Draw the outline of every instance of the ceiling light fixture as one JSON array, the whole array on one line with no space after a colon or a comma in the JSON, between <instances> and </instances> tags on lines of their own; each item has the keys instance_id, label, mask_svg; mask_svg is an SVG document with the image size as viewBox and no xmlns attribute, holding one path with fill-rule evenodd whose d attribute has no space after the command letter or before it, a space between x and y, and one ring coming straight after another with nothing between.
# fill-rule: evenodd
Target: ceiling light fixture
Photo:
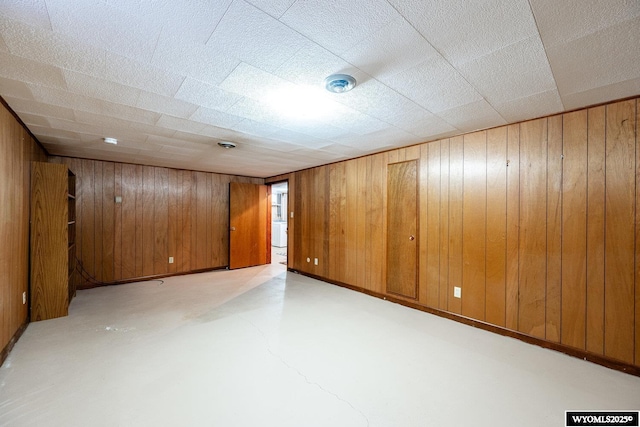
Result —
<instances>
[{"instance_id":1,"label":"ceiling light fixture","mask_svg":"<svg viewBox=\"0 0 640 427\"><path fill-rule=\"evenodd\" d=\"M106 143L116 145L118 142L119 141L115 138L110 137L106 137L102 140Z\"/></svg>"},{"instance_id":2,"label":"ceiling light fixture","mask_svg":"<svg viewBox=\"0 0 640 427\"><path fill-rule=\"evenodd\" d=\"M355 78L349 75L345 74L334 74L327 77L324 82L326 90L333 93L343 93L351 90L356 86L356 82Z\"/></svg>"},{"instance_id":3,"label":"ceiling light fixture","mask_svg":"<svg viewBox=\"0 0 640 427\"><path fill-rule=\"evenodd\" d=\"M220 141L222 142L218 142L218 144L219 146L224 148L227 149L235 148L236 146L236 144L232 142L224 141Z\"/></svg>"}]
</instances>

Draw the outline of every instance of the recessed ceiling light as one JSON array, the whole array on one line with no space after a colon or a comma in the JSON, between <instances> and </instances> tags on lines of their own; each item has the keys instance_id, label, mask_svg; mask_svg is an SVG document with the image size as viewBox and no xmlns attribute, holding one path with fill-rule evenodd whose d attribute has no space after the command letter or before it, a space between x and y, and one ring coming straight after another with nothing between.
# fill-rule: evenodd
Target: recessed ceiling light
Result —
<instances>
[{"instance_id":1,"label":"recessed ceiling light","mask_svg":"<svg viewBox=\"0 0 640 427\"><path fill-rule=\"evenodd\" d=\"M119 142L118 141L116 138L106 137L102 140L106 143L115 145Z\"/></svg>"},{"instance_id":2,"label":"recessed ceiling light","mask_svg":"<svg viewBox=\"0 0 640 427\"><path fill-rule=\"evenodd\" d=\"M235 148L236 146L236 144L232 142L224 141L220 141L222 142L218 142L218 145L226 149Z\"/></svg>"},{"instance_id":3,"label":"recessed ceiling light","mask_svg":"<svg viewBox=\"0 0 640 427\"><path fill-rule=\"evenodd\" d=\"M328 76L325 80L325 87L329 92L336 93L343 93L351 90L356 86L356 82L355 78L349 75L345 74L335 74Z\"/></svg>"}]
</instances>

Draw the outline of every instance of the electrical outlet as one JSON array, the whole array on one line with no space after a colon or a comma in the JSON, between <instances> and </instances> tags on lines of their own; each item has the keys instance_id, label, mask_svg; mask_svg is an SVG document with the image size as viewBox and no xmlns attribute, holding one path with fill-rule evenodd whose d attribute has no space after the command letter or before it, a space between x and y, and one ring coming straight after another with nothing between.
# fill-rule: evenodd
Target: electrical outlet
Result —
<instances>
[{"instance_id":1,"label":"electrical outlet","mask_svg":"<svg viewBox=\"0 0 640 427\"><path fill-rule=\"evenodd\" d=\"M168 261L170 264L174 263L174 257L169 257L169 261Z\"/></svg>"},{"instance_id":2,"label":"electrical outlet","mask_svg":"<svg viewBox=\"0 0 640 427\"><path fill-rule=\"evenodd\" d=\"M315 258L314 261L314 263L317 267L318 263L318 258Z\"/></svg>"},{"instance_id":3,"label":"electrical outlet","mask_svg":"<svg viewBox=\"0 0 640 427\"><path fill-rule=\"evenodd\" d=\"M22 297L22 301L23 305L26 304L26 292L23 292Z\"/></svg>"},{"instance_id":4,"label":"electrical outlet","mask_svg":"<svg viewBox=\"0 0 640 427\"><path fill-rule=\"evenodd\" d=\"M294 218L294 213L292 210L290 213L290 217L293 218Z\"/></svg>"},{"instance_id":5,"label":"electrical outlet","mask_svg":"<svg viewBox=\"0 0 640 427\"><path fill-rule=\"evenodd\" d=\"M307 262L308 264L311 260L308 256L306 260Z\"/></svg>"},{"instance_id":6,"label":"electrical outlet","mask_svg":"<svg viewBox=\"0 0 640 427\"><path fill-rule=\"evenodd\" d=\"M454 287L454 297L457 298L461 298L461 288L459 287Z\"/></svg>"}]
</instances>

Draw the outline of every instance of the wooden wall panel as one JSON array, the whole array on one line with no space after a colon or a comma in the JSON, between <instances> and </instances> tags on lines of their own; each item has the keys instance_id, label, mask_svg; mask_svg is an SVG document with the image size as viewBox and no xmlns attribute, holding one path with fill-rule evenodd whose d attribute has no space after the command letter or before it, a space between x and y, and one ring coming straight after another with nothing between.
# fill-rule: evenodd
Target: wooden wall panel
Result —
<instances>
[{"instance_id":1,"label":"wooden wall panel","mask_svg":"<svg viewBox=\"0 0 640 427\"><path fill-rule=\"evenodd\" d=\"M605 106L588 109L588 153L587 236L587 249L586 262L587 268L586 301L586 349L591 352L602 355L604 351L604 300L605 238Z\"/></svg>"},{"instance_id":2,"label":"wooden wall panel","mask_svg":"<svg viewBox=\"0 0 640 427\"><path fill-rule=\"evenodd\" d=\"M505 306L506 290L506 235L507 165L507 127L501 127L487 131L487 168L486 253L486 321L499 326L505 326L506 310Z\"/></svg>"},{"instance_id":3,"label":"wooden wall panel","mask_svg":"<svg viewBox=\"0 0 640 427\"><path fill-rule=\"evenodd\" d=\"M137 205L136 198L136 165L122 164L122 182L121 186L122 192L119 194L122 198L121 209L122 213L121 218L121 227L123 236L121 269L122 271L121 279L127 279L136 277L136 250L137 242L136 219L136 209ZM77 216L82 219L82 214Z\"/></svg>"},{"instance_id":4,"label":"wooden wall panel","mask_svg":"<svg viewBox=\"0 0 640 427\"><path fill-rule=\"evenodd\" d=\"M632 100L609 105L606 110L606 152L605 251L605 355L631 364L634 360L634 293L635 269L635 188L636 182L635 173L636 145L635 136L636 102Z\"/></svg>"},{"instance_id":5,"label":"wooden wall panel","mask_svg":"<svg viewBox=\"0 0 640 427\"><path fill-rule=\"evenodd\" d=\"M562 219L562 326L561 343L581 349L585 349L586 317L586 307L587 209L587 110L582 110L564 115L563 120L564 167L562 196L563 200Z\"/></svg>"},{"instance_id":6,"label":"wooden wall panel","mask_svg":"<svg viewBox=\"0 0 640 427\"><path fill-rule=\"evenodd\" d=\"M426 244L426 269L421 276L423 279L421 285L425 287L426 295L425 304L435 308L439 307L440 295L440 223L441 215L440 206L441 172L440 168L441 164L441 141L436 141L427 145L428 149L426 161L427 165L426 202L426 223L422 225L422 229L426 229L426 236L421 238L421 246Z\"/></svg>"},{"instance_id":7,"label":"wooden wall panel","mask_svg":"<svg viewBox=\"0 0 640 427\"><path fill-rule=\"evenodd\" d=\"M439 251L439 273L440 279L439 300L438 309L447 310L448 304L448 300L453 294L449 295L449 203L449 167L450 141L447 139L441 141L440 154L440 171L441 175L440 182L440 198L439 202L440 208L440 233L439 240L440 244Z\"/></svg>"},{"instance_id":8,"label":"wooden wall panel","mask_svg":"<svg viewBox=\"0 0 640 427\"><path fill-rule=\"evenodd\" d=\"M114 202L115 196L115 164L107 161L103 166L103 193L102 216L103 220L101 233L102 237L102 255L101 257L102 281L109 282L114 281L114 273L115 267L114 256L115 238L116 234L115 225L115 212L116 206Z\"/></svg>"},{"instance_id":9,"label":"wooden wall panel","mask_svg":"<svg viewBox=\"0 0 640 427\"><path fill-rule=\"evenodd\" d=\"M520 216L520 125L509 125L507 129L507 220L506 224L507 230L506 274L505 317L505 324L508 329L518 330L519 294L519 274Z\"/></svg>"},{"instance_id":10,"label":"wooden wall panel","mask_svg":"<svg viewBox=\"0 0 640 427\"><path fill-rule=\"evenodd\" d=\"M52 161L66 164L76 172L77 186L77 223L79 247L78 256L87 271L96 281L110 283L117 281L223 267L228 265L228 182L263 183L263 179L170 169L166 168L58 157L53 157ZM115 204L115 196L122 196L122 203ZM170 265L168 257L174 257L174 262Z\"/></svg>"},{"instance_id":11,"label":"wooden wall panel","mask_svg":"<svg viewBox=\"0 0 640 427\"><path fill-rule=\"evenodd\" d=\"M0 247L0 351L5 349L24 323L28 320L28 304L22 304L23 292L29 293L29 241L31 161L46 161L47 157L44 151L21 125L3 103L0 107L0 239L3 243Z\"/></svg>"},{"instance_id":12,"label":"wooden wall panel","mask_svg":"<svg viewBox=\"0 0 640 427\"><path fill-rule=\"evenodd\" d=\"M478 132L464 136L463 221L462 243L463 247L462 315L481 320L485 320L486 268L486 235L487 170L487 132Z\"/></svg>"},{"instance_id":13,"label":"wooden wall panel","mask_svg":"<svg viewBox=\"0 0 640 427\"><path fill-rule=\"evenodd\" d=\"M520 124L520 234L519 257L519 297L518 328L520 332L543 338L545 334L545 302L546 280L546 251L547 181L547 119L540 119Z\"/></svg>"},{"instance_id":14,"label":"wooden wall panel","mask_svg":"<svg viewBox=\"0 0 640 427\"><path fill-rule=\"evenodd\" d=\"M546 305L545 334L546 339L553 342L560 342L560 332L562 309L561 305L562 295L562 205L563 149L562 116L553 116L548 119L548 151L547 166L548 170L547 179L547 261L546 294L545 301Z\"/></svg>"},{"instance_id":15,"label":"wooden wall panel","mask_svg":"<svg viewBox=\"0 0 640 427\"><path fill-rule=\"evenodd\" d=\"M368 290L376 290L371 269L376 267L373 246L381 240L373 235L377 205L387 212L386 200L373 198L375 169L420 157L419 195L420 235L418 304L438 308L566 346L630 363L640 363L640 270L635 267L640 261L640 227L636 210L640 202L640 151L637 146L637 99L482 131L387 152L381 164L370 156L331 165L328 176L331 202L327 220L331 231L324 237L331 247L344 247L344 263L329 269L331 279ZM312 188L317 177L302 171L289 174L290 179ZM304 193L296 193L297 215L303 216L310 205ZM463 287L462 300L453 296L454 287ZM367 162L366 180L362 180L362 162ZM294 263L293 268L306 269L304 263ZM334 251L330 263L338 262ZM360 224L366 224L364 238ZM365 268L365 280L360 279Z\"/></svg>"},{"instance_id":16,"label":"wooden wall panel","mask_svg":"<svg viewBox=\"0 0 640 427\"><path fill-rule=\"evenodd\" d=\"M449 181L449 277L448 294L451 298L448 299L448 310L454 313L461 314L461 299L454 297L454 287L462 287L462 274L463 258L462 253L463 209L463 182L464 174L463 151L463 136L450 138Z\"/></svg>"}]
</instances>

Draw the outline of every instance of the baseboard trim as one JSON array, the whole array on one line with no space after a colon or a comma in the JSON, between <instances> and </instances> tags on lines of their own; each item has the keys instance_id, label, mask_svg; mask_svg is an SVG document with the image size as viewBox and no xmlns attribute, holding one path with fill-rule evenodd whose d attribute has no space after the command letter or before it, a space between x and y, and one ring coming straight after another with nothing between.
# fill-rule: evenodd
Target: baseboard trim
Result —
<instances>
[{"instance_id":1,"label":"baseboard trim","mask_svg":"<svg viewBox=\"0 0 640 427\"><path fill-rule=\"evenodd\" d=\"M29 323L27 319L18 329L10 340L0 353L0 366L2 366L4 362L13 348L14 346L26 329Z\"/></svg>"},{"instance_id":2,"label":"baseboard trim","mask_svg":"<svg viewBox=\"0 0 640 427\"><path fill-rule=\"evenodd\" d=\"M76 289L81 290L90 289L108 286L112 286L146 281L163 279L163 278L186 275L213 271L227 269L229 266L222 266L218 267L209 268L194 270L183 272L171 273L155 275L145 276L110 282L92 283L86 283Z\"/></svg>"},{"instance_id":3,"label":"baseboard trim","mask_svg":"<svg viewBox=\"0 0 640 427\"><path fill-rule=\"evenodd\" d=\"M380 293L345 283L329 279L293 269L288 268L289 271L362 293L378 298L399 304L431 314L491 332L520 340L524 342L560 352L581 359L615 370L628 374L640 377L640 367L633 365L624 362L570 347L509 329L446 311L425 306L415 302L389 295Z\"/></svg>"}]
</instances>

